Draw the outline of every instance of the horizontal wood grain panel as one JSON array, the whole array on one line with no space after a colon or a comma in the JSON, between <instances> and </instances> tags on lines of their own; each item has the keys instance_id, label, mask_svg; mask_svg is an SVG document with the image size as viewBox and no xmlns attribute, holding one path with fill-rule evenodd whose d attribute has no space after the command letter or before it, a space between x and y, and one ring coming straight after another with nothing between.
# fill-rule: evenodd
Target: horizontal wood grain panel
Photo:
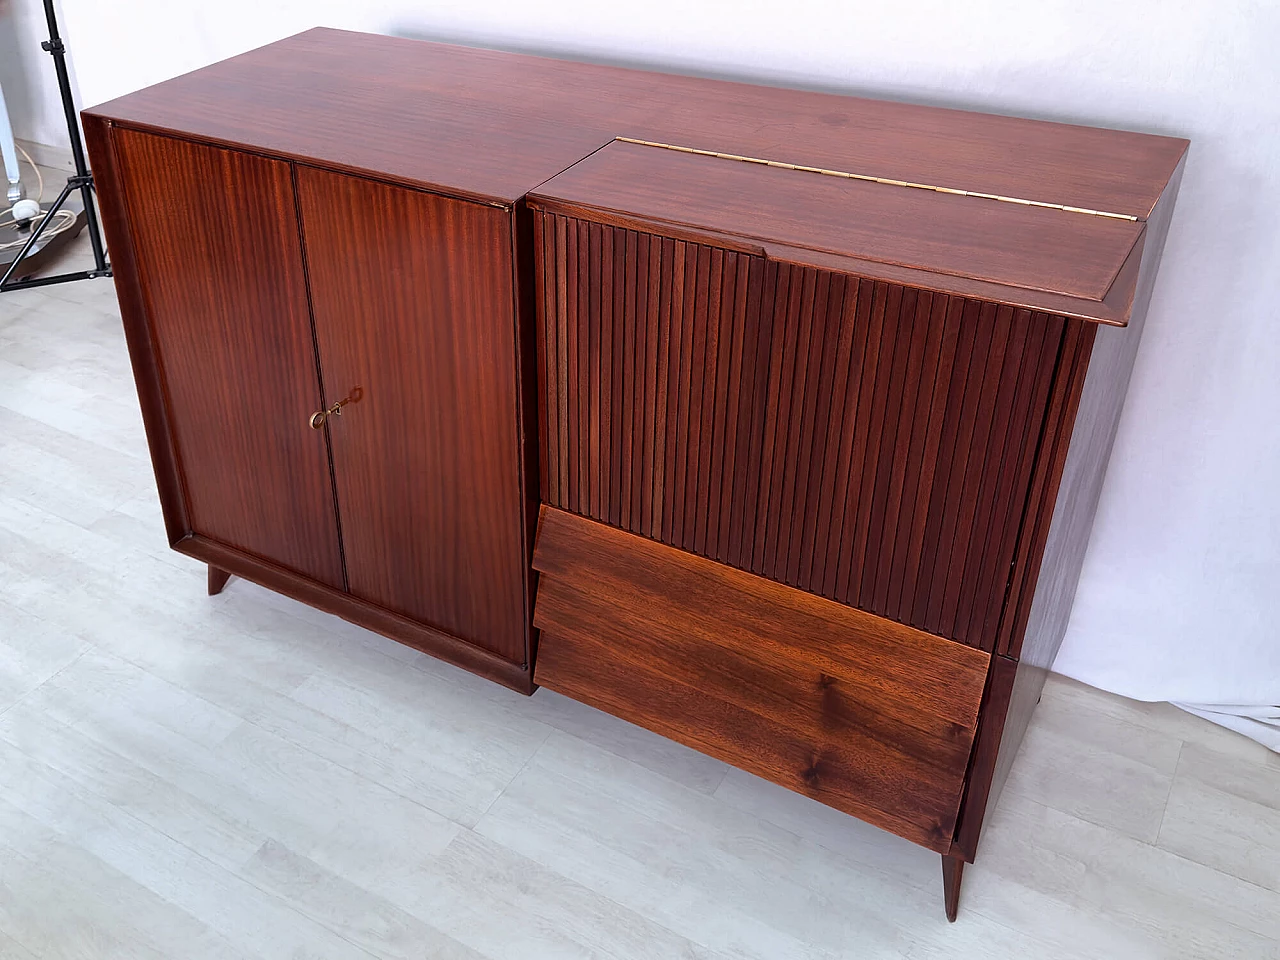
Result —
<instances>
[{"instance_id":1,"label":"horizontal wood grain panel","mask_svg":"<svg viewBox=\"0 0 1280 960\"><path fill-rule=\"evenodd\" d=\"M542 634L534 681L610 712L939 851L950 847L989 658L987 654L554 508L543 507L534 561L541 575L534 619Z\"/></svg>"},{"instance_id":2,"label":"horizontal wood grain panel","mask_svg":"<svg viewBox=\"0 0 1280 960\"><path fill-rule=\"evenodd\" d=\"M615 141L537 188L532 199L547 198L837 254L1096 301L1106 296L1144 226L1139 222L856 180Z\"/></svg>"},{"instance_id":3,"label":"horizontal wood grain panel","mask_svg":"<svg viewBox=\"0 0 1280 960\"><path fill-rule=\"evenodd\" d=\"M1064 330L1082 322L789 264L711 246L552 214L535 217L540 359L542 495L544 502L973 646L993 649Z\"/></svg>"}]
</instances>

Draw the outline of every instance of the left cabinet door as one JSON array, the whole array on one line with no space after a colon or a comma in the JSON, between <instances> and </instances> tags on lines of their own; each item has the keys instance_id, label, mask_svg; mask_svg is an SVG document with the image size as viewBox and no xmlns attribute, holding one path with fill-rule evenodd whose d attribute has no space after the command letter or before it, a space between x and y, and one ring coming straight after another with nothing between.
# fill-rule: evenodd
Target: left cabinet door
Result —
<instances>
[{"instance_id":1,"label":"left cabinet door","mask_svg":"<svg viewBox=\"0 0 1280 960\"><path fill-rule=\"evenodd\" d=\"M309 419L321 400L290 165L248 154L117 128L112 135L139 277L192 532L288 568L332 587L345 588L325 430L310 429Z\"/></svg>"}]
</instances>

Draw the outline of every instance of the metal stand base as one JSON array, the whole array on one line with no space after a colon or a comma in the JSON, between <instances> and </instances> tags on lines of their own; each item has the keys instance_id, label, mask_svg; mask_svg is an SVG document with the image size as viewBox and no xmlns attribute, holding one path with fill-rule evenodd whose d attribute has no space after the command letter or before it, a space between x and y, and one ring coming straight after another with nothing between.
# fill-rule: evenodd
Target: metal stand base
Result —
<instances>
[{"instance_id":1,"label":"metal stand base","mask_svg":"<svg viewBox=\"0 0 1280 960\"><path fill-rule=\"evenodd\" d=\"M53 56L76 172L68 180L56 201L45 213L44 217L0 278L0 293L16 290L112 275L102 238L93 196L93 178L87 166L69 79L64 45L58 31L53 0L43 0L50 39L42 43L42 48ZM94 269L41 278L15 279L24 259L34 248L47 227L56 220L56 214L77 189L81 193L85 222L94 258Z\"/></svg>"}]
</instances>

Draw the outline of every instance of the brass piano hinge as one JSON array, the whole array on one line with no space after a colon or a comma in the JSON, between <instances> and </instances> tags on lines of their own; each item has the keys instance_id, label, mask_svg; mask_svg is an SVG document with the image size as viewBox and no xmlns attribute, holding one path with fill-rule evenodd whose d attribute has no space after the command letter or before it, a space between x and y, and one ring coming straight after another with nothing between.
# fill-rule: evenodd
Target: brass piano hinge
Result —
<instances>
[{"instance_id":1,"label":"brass piano hinge","mask_svg":"<svg viewBox=\"0 0 1280 960\"><path fill-rule=\"evenodd\" d=\"M927 190L939 193L978 198L1128 221L1138 221L1136 216L1013 197L1004 196L941 186L906 181L804 165L732 154L621 136L615 136L616 141L692 154L842 178L908 188Z\"/></svg>"}]
</instances>

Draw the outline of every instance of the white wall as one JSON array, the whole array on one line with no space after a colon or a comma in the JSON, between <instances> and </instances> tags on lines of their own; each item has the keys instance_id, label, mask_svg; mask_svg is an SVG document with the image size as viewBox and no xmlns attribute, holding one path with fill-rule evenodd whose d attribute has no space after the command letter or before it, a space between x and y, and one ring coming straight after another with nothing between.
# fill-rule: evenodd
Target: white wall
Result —
<instances>
[{"instance_id":1,"label":"white wall","mask_svg":"<svg viewBox=\"0 0 1280 960\"><path fill-rule=\"evenodd\" d=\"M40 43L48 37L42 5L38 0L0 0L0 85L3 89L15 136L19 139L69 150L69 141L51 56L40 48ZM23 179L30 175L24 164Z\"/></svg>"},{"instance_id":2,"label":"white wall","mask_svg":"<svg viewBox=\"0 0 1280 960\"><path fill-rule=\"evenodd\" d=\"M97 102L311 26L322 25L445 38L1185 136L1194 143L1067 640L1057 666L1069 675L1137 698L1280 705L1280 290L1280 3L1219 0L1045 0L1035 5L1011 0L905 0L885 5L836 0L650 0L643 4L534 0L364 0L224 0L216 5L178 0L63 0L67 32L85 103Z\"/></svg>"}]
</instances>

